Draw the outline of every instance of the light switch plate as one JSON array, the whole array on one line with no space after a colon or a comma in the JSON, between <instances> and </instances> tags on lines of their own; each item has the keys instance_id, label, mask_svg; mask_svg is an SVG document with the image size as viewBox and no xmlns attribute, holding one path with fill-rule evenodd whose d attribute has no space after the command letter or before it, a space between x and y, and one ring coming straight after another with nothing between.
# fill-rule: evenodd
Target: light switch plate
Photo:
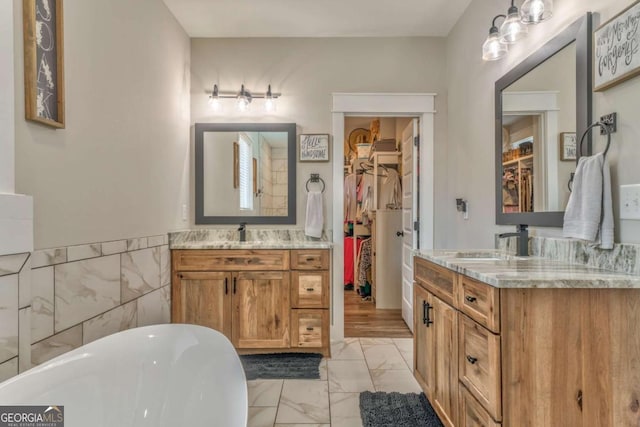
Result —
<instances>
[{"instance_id":1,"label":"light switch plate","mask_svg":"<svg viewBox=\"0 0 640 427\"><path fill-rule=\"evenodd\" d=\"M623 219L640 220L640 184L636 184L632 185L620 185L620 218Z\"/></svg>"}]
</instances>

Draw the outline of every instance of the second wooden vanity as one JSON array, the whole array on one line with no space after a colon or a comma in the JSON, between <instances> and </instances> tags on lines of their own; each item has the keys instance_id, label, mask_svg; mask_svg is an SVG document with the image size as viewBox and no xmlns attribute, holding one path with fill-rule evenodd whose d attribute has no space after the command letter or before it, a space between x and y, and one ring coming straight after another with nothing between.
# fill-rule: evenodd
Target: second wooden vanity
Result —
<instances>
[{"instance_id":1,"label":"second wooden vanity","mask_svg":"<svg viewBox=\"0 0 640 427\"><path fill-rule=\"evenodd\" d=\"M215 329L225 334L241 354L285 351L329 353L329 265L330 253L328 249L294 249L290 250L260 249L181 249L172 251L172 322L197 324Z\"/></svg>"},{"instance_id":2,"label":"second wooden vanity","mask_svg":"<svg viewBox=\"0 0 640 427\"><path fill-rule=\"evenodd\" d=\"M640 279L621 274L617 283L615 273L599 276L596 269L557 269L555 283L553 263L547 259L548 272L544 272L544 263L521 261L502 262L502 269L520 269L524 278L530 268L531 282L511 280L507 273L491 277L505 278L501 284L510 287L497 287L473 278L454 270L416 256L414 268L414 374L445 426L477 427L570 426L636 426L640 423L640 289L628 289L640 285ZM572 283L579 288L567 289Z\"/></svg>"}]
</instances>

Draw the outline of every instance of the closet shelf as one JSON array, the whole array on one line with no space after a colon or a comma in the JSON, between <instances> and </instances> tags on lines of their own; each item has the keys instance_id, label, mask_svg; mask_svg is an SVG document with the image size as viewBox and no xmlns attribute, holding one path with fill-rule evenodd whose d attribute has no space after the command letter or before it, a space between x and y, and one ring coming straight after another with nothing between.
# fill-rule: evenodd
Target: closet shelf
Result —
<instances>
[{"instance_id":1,"label":"closet shelf","mask_svg":"<svg viewBox=\"0 0 640 427\"><path fill-rule=\"evenodd\" d=\"M527 155L525 156L524 156L507 161L502 163L503 166L505 166L519 163L524 161L531 160L533 159L533 155Z\"/></svg>"}]
</instances>

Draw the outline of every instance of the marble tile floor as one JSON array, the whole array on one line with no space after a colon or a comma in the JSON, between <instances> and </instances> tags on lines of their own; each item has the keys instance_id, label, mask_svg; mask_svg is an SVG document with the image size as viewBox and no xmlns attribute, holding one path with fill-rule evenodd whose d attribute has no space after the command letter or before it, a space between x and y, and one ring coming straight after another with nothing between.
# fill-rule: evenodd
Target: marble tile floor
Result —
<instances>
[{"instance_id":1,"label":"marble tile floor","mask_svg":"<svg viewBox=\"0 0 640 427\"><path fill-rule=\"evenodd\" d=\"M256 380L248 381L249 406L249 427L361 427L359 404L359 393L365 391L377 391L411 393L419 393L421 390L412 373L413 343L411 338L346 338L344 342L332 344L332 357L321 362L320 368L321 380Z\"/></svg>"}]
</instances>

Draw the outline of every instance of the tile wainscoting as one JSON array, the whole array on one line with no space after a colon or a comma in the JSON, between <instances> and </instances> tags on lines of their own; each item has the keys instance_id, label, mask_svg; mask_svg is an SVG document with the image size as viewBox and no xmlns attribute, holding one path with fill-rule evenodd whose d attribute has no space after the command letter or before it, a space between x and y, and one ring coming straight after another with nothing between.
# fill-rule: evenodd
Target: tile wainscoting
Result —
<instances>
[{"instance_id":1,"label":"tile wainscoting","mask_svg":"<svg viewBox=\"0 0 640 427\"><path fill-rule=\"evenodd\" d=\"M0 257L0 328L0 381L73 349L107 335L127 329L170 321L170 255L167 235L147 237L49 249L35 251L30 257L26 254Z\"/></svg>"},{"instance_id":2,"label":"tile wainscoting","mask_svg":"<svg viewBox=\"0 0 640 427\"><path fill-rule=\"evenodd\" d=\"M7 379L31 367L30 325L31 315L31 301L30 270L31 258L28 252L19 254L0 256L0 381Z\"/></svg>"}]
</instances>

